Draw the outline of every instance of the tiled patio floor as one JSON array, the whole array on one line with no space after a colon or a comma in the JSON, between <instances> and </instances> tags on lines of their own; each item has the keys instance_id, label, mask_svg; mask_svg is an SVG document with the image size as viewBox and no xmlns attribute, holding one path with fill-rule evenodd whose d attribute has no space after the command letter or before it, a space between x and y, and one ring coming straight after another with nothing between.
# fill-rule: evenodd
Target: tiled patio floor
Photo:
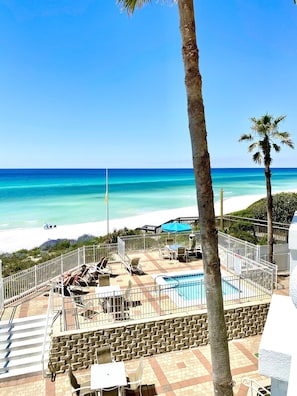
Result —
<instances>
[{"instance_id":1,"label":"tiled patio floor","mask_svg":"<svg viewBox=\"0 0 297 396\"><path fill-rule=\"evenodd\" d=\"M146 393L146 387L144 387L144 396L154 394L166 396L190 396L194 395L209 396L213 394L211 368L210 349L208 345L202 347L161 354L144 358L144 371L143 384L150 385L151 393ZM232 375L235 382L234 396L247 396L247 388L241 384L242 378L246 376L255 379L264 385L269 383L268 379L259 375L257 371L258 360L256 356L260 345L261 335L242 339L234 340L229 343L229 347ZM5 381L0 381L0 396L14 396L18 395L27 396L60 396L71 395L71 388L67 375L63 374L58 375L55 382L51 382L50 379L44 379L41 374L15 378ZM202 261L193 261L186 263L181 263L175 260L161 260L156 254L150 253L142 256L143 269L147 275L132 277L133 284L139 286L153 284L151 275L162 272L182 271L192 269L202 268ZM18 306L15 312L15 317L21 317L46 313L47 297L42 295ZM126 285L130 277L122 266L118 263L113 265L113 272L120 274L110 281L120 285ZM283 287L275 292L288 295L288 282L285 277L282 281ZM135 361L125 361L125 367L130 368L138 362ZM7 309L2 318L11 314L11 309Z\"/></svg>"}]
</instances>

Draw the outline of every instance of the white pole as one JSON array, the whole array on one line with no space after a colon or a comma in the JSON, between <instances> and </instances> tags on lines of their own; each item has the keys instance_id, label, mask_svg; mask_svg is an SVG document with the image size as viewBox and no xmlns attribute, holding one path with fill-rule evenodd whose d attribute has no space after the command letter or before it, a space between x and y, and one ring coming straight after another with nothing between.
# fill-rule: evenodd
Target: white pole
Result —
<instances>
[{"instance_id":1,"label":"white pole","mask_svg":"<svg viewBox=\"0 0 297 396\"><path fill-rule=\"evenodd\" d=\"M221 189L220 192L220 228L222 231L223 227L223 212L224 214L223 207L223 189Z\"/></svg>"},{"instance_id":2,"label":"white pole","mask_svg":"<svg viewBox=\"0 0 297 396\"><path fill-rule=\"evenodd\" d=\"M109 205L108 188L108 170L106 167L106 192L105 196L106 210L106 216L107 232L107 236L109 233Z\"/></svg>"}]
</instances>

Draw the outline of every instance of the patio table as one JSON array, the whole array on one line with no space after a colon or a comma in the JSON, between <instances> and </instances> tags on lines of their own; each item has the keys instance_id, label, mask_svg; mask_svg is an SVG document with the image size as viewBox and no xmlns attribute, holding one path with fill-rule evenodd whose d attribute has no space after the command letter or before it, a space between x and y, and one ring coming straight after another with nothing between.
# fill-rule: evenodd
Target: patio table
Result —
<instances>
[{"instance_id":1,"label":"patio table","mask_svg":"<svg viewBox=\"0 0 297 396\"><path fill-rule=\"evenodd\" d=\"M121 387L126 386L127 384L127 380L124 362L111 362L113 363L97 364L91 365L91 382L90 386L91 390L100 390L114 387L118 387L118 394L121 395Z\"/></svg>"},{"instance_id":2,"label":"patio table","mask_svg":"<svg viewBox=\"0 0 297 396\"><path fill-rule=\"evenodd\" d=\"M107 286L95 287L95 293L97 298L106 298L110 297L119 296L123 294L123 293L119 285L110 285L112 286Z\"/></svg>"},{"instance_id":3,"label":"patio table","mask_svg":"<svg viewBox=\"0 0 297 396\"><path fill-rule=\"evenodd\" d=\"M184 247L183 245L179 244L175 244L171 245L166 245L166 246L169 251L171 259L175 259L177 255L178 249L180 247Z\"/></svg>"}]
</instances>

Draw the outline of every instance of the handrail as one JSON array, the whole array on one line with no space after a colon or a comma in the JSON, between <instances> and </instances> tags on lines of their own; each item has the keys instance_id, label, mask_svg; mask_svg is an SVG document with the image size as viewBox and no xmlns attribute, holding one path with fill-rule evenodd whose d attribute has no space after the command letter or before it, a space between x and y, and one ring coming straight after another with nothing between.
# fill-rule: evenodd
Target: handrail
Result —
<instances>
[{"instance_id":1,"label":"handrail","mask_svg":"<svg viewBox=\"0 0 297 396\"><path fill-rule=\"evenodd\" d=\"M45 365L45 350L48 334L48 330L50 319L52 318L53 298L53 288L51 287L49 292L48 303L46 319L45 330L43 341L42 355L41 360L42 364L42 368L43 378L47 377L46 376Z\"/></svg>"},{"instance_id":2,"label":"handrail","mask_svg":"<svg viewBox=\"0 0 297 396\"><path fill-rule=\"evenodd\" d=\"M269 395L268 390L260 384L255 380L247 377L244 377L242 380L242 384L249 388L250 392L251 390L251 395L249 396L260 396ZM261 392L261 393L259 392L260 390ZM257 393L254 393L255 392ZM264 392L266 393L263 393Z\"/></svg>"},{"instance_id":3,"label":"handrail","mask_svg":"<svg viewBox=\"0 0 297 396\"><path fill-rule=\"evenodd\" d=\"M174 279L174 277L173 276L169 276L166 274L161 274L157 275L154 279L154 280L156 284L156 279L159 277L163 277L163 278L165 277L171 279L172 279L176 282L177 282L176 284L171 287L168 284L168 287L162 287L160 286L164 286L159 284L158 283L159 289L163 290L161 291L171 289L174 287L178 287L180 282L179 280Z\"/></svg>"}]
</instances>

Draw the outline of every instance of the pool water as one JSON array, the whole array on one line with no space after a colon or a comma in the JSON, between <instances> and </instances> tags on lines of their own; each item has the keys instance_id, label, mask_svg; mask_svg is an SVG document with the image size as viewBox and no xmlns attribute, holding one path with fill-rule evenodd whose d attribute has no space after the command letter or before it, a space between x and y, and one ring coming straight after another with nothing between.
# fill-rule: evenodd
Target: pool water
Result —
<instances>
[{"instance_id":1,"label":"pool water","mask_svg":"<svg viewBox=\"0 0 297 396\"><path fill-rule=\"evenodd\" d=\"M198 300L205 300L204 273L197 273L195 274L189 274L177 276L163 276L164 281L173 288L178 295L182 298L187 301ZM222 278L222 290L223 296L233 296L239 293L239 289L228 282Z\"/></svg>"}]
</instances>

